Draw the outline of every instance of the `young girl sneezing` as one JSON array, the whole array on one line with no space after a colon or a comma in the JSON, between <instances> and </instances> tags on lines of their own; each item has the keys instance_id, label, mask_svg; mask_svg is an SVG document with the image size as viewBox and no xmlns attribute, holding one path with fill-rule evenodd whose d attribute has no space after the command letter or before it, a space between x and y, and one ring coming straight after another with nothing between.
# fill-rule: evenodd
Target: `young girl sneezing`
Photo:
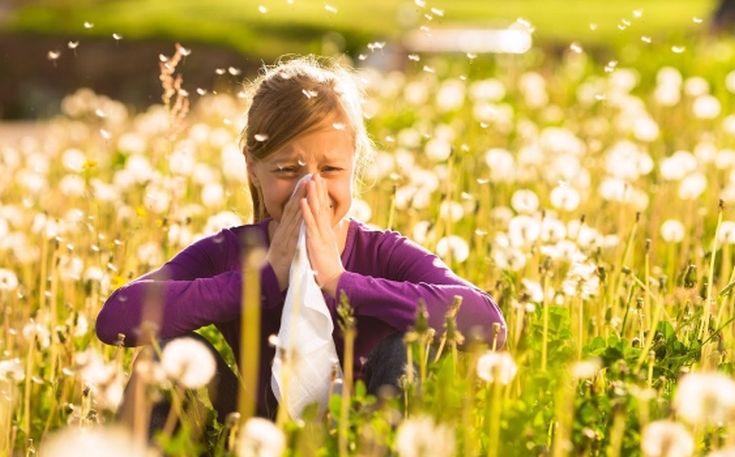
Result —
<instances>
[{"instance_id":1,"label":"young girl sneezing","mask_svg":"<svg viewBox=\"0 0 735 457\"><path fill-rule=\"evenodd\" d=\"M254 211L254 223L226 229L191 244L159 268L116 290L107 300L98 317L96 329L99 339L113 345L121 333L127 346L147 343L141 336L141 327L151 290L155 290L161 306L157 337L164 341L191 335L199 328L214 323L239 359L243 250L258 238L267 254L260 270L261 298L261 335L257 414L273 418L278 404L273 391L271 367L276 351L267 338L279 332L300 230L304 231L308 261L332 322L338 322L336 307L344 292L356 319L354 374L365 382L369 393L375 394L382 385L397 386L407 361L403 335L414 323L419 301L425 301L431 327L442 333L445 315L457 295L463 300L456 318L459 330L465 334L478 330L486 342L502 345L505 339L505 323L497 304L485 292L454 274L438 257L396 232L373 229L348 216L359 178L371 146L363 120L360 92L349 69L312 58L294 58L267 69L252 85L252 94L242 141ZM214 349L217 362L216 397L211 400L221 419L237 408L237 379ZM335 325L330 336L341 363L343 343L339 326Z\"/></svg>"}]
</instances>

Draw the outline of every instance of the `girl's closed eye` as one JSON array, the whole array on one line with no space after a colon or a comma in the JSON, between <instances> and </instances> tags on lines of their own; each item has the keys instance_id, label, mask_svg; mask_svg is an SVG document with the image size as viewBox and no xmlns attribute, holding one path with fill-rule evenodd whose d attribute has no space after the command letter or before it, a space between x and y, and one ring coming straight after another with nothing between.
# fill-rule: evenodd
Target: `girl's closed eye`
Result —
<instances>
[{"instance_id":1,"label":"girl's closed eye","mask_svg":"<svg viewBox=\"0 0 735 457\"><path fill-rule=\"evenodd\" d=\"M326 173L329 174L334 174L338 172L343 170L343 168L335 166L324 166L321 171L322 174Z\"/></svg>"},{"instance_id":2,"label":"girl's closed eye","mask_svg":"<svg viewBox=\"0 0 735 457\"><path fill-rule=\"evenodd\" d=\"M273 172L281 176L287 176L296 175L301 167L294 165L277 165Z\"/></svg>"}]
</instances>

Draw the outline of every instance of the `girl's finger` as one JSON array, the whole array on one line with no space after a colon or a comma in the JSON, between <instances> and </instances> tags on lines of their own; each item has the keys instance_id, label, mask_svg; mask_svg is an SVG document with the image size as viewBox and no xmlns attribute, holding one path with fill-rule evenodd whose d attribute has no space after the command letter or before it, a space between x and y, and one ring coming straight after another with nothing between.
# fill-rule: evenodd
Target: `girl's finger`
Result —
<instances>
[{"instance_id":1,"label":"girl's finger","mask_svg":"<svg viewBox=\"0 0 735 457\"><path fill-rule=\"evenodd\" d=\"M307 196L306 194L307 201L314 215L318 215L320 210L320 206L318 197L318 193L316 183L312 181L308 182Z\"/></svg>"},{"instance_id":2,"label":"girl's finger","mask_svg":"<svg viewBox=\"0 0 735 457\"><path fill-rule=\"evenodd\" d=\"M301 207L303 218L306 228L307 234L307 238L313 241L314 237L318 235L318 230L316 221L313 213L312 208L306 197L301 200Z\"/></svg>"}]
</instances>

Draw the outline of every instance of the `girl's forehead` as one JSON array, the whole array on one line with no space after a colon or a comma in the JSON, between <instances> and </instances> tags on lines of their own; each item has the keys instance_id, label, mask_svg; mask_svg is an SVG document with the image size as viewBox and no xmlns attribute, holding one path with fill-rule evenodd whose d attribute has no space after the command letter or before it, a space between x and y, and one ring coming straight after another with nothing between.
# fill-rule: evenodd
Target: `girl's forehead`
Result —
<instances>
[{"instance_id":1,"label":"girl's forehead","mask_svg":"<svg viewBox=\"0 0 735 457\"><path fill-rule=\"evenodd\" d=\"M268 159L273 160L305 159L324 160L338 160L351 159L355 154L354 141L350 132L337 130L329 131L322 130L297 137L269 156Z\"/></svg>"}]
</instances>

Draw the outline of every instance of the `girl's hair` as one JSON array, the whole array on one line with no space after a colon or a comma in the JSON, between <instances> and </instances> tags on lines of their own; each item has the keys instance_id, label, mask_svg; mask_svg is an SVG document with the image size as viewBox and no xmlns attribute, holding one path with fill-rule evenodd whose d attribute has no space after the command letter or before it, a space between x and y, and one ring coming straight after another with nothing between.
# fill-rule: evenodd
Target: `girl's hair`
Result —
<instances>
[{"instance_id":1,"label":"girl's hair","mask_svg":"<svg viewBox=\"0 0 735 457\"><path fill-rule=\"evenodd\" d=\"M368 157L372 151L372 143L367 134L363 119L361 103L362 95L350 69L331 60L319 59L313 56L283 59L271 67L264 67L263 73L249 84L250 104L241 137L242 153L248 158L255 161L263 159L283 147L296 137L310 132L331 116L336 122L345 123L345 131L350 127L354 137L355 152L357 157L357 170L356 175L359 181ZM262 191L249 181L249 187L253 203L254 218L256 222L268 216L263 200Z\"/></svg>"}]
</instances>

